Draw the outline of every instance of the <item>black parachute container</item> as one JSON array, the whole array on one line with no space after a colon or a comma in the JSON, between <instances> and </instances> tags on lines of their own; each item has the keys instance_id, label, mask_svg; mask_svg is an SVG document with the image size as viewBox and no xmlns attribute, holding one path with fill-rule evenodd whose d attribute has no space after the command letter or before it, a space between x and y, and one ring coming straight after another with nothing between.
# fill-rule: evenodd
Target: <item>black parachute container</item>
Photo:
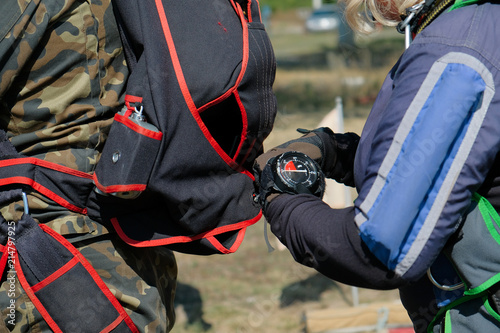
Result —
<instances>
[{"instance_id":1,"label":"black parachute container","mask_svg":"<svg viewBox=\"0 0 500 333\"><path fill-rule=\"evenodd\" d=\"M261 20L258 0L153 0L149 1L129 0L115 0L114 5L131 73L127 87L126 108L117 114L94 175L94 182L99 192L117 205L125 203L124 209L110 217L114 227L125 241L134 246L165 246L183 252L199 254L228 253L234 252L242 241L246 227L260 220L261 210L253 201L254 178L250 170L255 157L262 151L262 143L271 130L276 113L276 101L272 89L275 72L275 60L271 44Z\"/></svg>"}]
</instances>

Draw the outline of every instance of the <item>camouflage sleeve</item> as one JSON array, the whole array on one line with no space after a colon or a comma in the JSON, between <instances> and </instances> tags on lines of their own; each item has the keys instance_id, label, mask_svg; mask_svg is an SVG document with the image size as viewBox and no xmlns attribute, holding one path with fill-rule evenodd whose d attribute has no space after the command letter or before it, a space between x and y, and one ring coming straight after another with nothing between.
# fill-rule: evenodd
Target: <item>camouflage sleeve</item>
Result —
<instances>
[{"instance_id":1,"label":"camouflage sleeve","mask_svg":"<svg viewBox=\"0 0 500 333\"><path fill-rule=\"evenodd\" d=\"M11 141L20 153L39 158L85 172L92 172L97 162L115 111L121 107L128 73L110 0L89 1L73 0L0 0L0 128L6 131ZM102 233L101 227L85 216L63 209L51 200L34 191L28 194L30 212L39 222L48 224L60 234L88 234ZM8 220L17 220L21 211L17 204L0 207L1 214Z\"/></svg>"},{"instance_id":2,"label":"camouflage sleeve","mask_svg":"<svg viewBox=\"0 0 500 333\"><path fill-rule=\"evenodd\" d=\"M6 131L12 143L21 154L39 158L85 172L92 172L102 150L114 112L122 106L128 74L121 43L110 0L89 1L73 0L0 0L0 128ZM63 209L51 200L36 192L28 193L30 213L42 212L34 217L42 223L47 223L60 234L88 234L97 225L87 217ZM0 208L5 218L16 220L21 212L15 204Z\"/></svg>"},{"instance_id":3,"label":"camouflage sleeve","mask_svg":"<svg viewBox=\"0 0 500 333\"><path fill-rule=\"evenodd\" d=\"M115 111L121 107L128 74L110 0L0 0L0 128L6 130L11 141L19 152L85 172L92 172L99 156ZM134 249L125 244L87 216L70 212L35 192L27 194L31 215L77 244L77 248L96 270L126 310L141 332L169 332L174 320L172 301L177 270L173 253L165 249ZM14 299L15 322L0 321L0 330L49 332L49 328L16 278L12 284L4 278L0 283L0 311L5 319ZM7 221L18 220L20 203L13 203L0 209L2 215ZM88 306L90 300L82 300L81 306ZM11 296L12 287L16 292Z\"/></svg>"},{"instance_id":4,"label":"camouflage sleeve","mask_svg":"<svg viewBox=\"0 0 500 333\"><path fill-rule=\"evenodd\" d=\"M26 29L13 29L17 22L21 25L33 14L34 6L28 7L29 2L20 0L5 0L0 3L0 11L3 15L0 15L0 72L1 76L0 85L0 100L2 103L2 109L6 98L5 93L11 86L13 78L17 76L19 70L25 66L28 52L21 53L21 38L25 35ZM32 39L40 39L40 30L38 34L26 34ZM6 118L4 114L2 114L2 118ZM22 41L28 41L28 38ZM33 44L28 42L27 44Z\"/></svg>"},{"instance_id":5,"label":"camouflage sleeve","mask_svg":"<svg viewBox=\"0 0 500 333\"><path fill-rule=\"evenodd\" d=\"M0 125L7 130L8 135L17 150L23 154L40 158L86 172L91 172L96 164L114 112L121 107L126 78L128 74L110 1L81 1L75 0L53 1L27 0L1 0L0 5L0 99Z\"/></svg>"}]
</instances>

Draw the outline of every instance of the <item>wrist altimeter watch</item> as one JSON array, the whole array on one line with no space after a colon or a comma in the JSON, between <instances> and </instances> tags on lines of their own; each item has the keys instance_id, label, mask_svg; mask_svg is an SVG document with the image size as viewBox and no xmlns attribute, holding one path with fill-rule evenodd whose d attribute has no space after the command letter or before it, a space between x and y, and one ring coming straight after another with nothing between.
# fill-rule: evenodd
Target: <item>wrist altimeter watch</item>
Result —
<instances>
[{"instance_id":1,"label":"wrist altimeter watch","mask_svg":"<svg viewBox=\"0 0 500 333\"><path fill-rule=\"evenodd\" d=\"M290 151L279 155L269 162L270 165L274 183L273 189L278 192L293 194L312 194L318 197L322 198L325 190L325 177L318 163L305 154L297 151Z\"/></svg>"}]
</instances>

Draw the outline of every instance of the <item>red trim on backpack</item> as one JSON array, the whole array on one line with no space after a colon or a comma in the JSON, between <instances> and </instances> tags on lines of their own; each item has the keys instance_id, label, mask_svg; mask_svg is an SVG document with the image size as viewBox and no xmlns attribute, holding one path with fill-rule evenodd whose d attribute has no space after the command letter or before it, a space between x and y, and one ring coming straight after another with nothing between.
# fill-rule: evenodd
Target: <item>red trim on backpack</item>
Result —
<instances>
[{"instance_id":1,"label":"red trim on backpack","mask_svg":"<svg viewBox=\"0 0 500 333\"><path fill-rule=\"evenodd\" d=\"M261 11L260 4L259 0L255 0L256 4L257 3L259 18L259 19L262 24L262 15Z\"/></svg>"},{"instance_id":2,"label":"red trim on backpack","mask_svg":"<svg viewBox=\"0 0 500 333\"><path fill-rule=\"evenodd\" d=\"M0 186L15 184L22 184L30 186L30 187L54 201L60 205L72 211L86 215L87 211L87 207L78 207L44 186L29 177L18 176L17 176L0 179ZM64 166L51 162L32 157L28 157L24 158L17 158L2 160L0 160L0 168L4 167L8 167L25 164L33 165L77 177L91 180L93 176L90 174Z\"/></svg>"},{"instance_id":3,"label":"red trim on backpack","mask_svg":"<svg viewBox=\"0 0 500 333\"><path fill-rule=\"evenodd\" d=\"M155 0L156 5L161 24L163 31L169 50L172 60L172 62L176 76L180 86L181 91L188 106L190 110L195 110L196 107L188 89L182 69L178 57L173 39L171 33L163 4L161 0Z\"/></svg>"},{"instance_id":4,"label":"red trim on backpack","mask_svg":"<svg viewBox=\"0 0 500 333\"><path fill-rule=\"evenodd\" d=\"M98 189L106 193L126 192L133 191L143 192L146 189L147 185L145 184L137 184L117 185L113 185L105 186L100 183L99 182L95 173L93 178L94 182L94 183Z\"/></svg>"},{"instance_id":5,"label":"red trim on backpack","mask_svg":"<svg viewBox=\"0 0 500 333\"><path fill-rule=\"evenodd\" d=\"M248 22L253 22L253 14L251 6L252 6L252 0L248 0L247 3L247 10Z\"/></svg>"},{"instance_id":6,"label":"red trim on backpack","mask_svg":"<svg viewBox=\"0 0 500 333\"><path fill-rule=\"evenodd\" d=\"M74 258L67 262L67 263L44 279L31 287L32 291L35 293L48 285L56 280L71 269L72 268L79 262L78 258L74 257Z\"/></svg>"},{"instance_id":7,"label":"red trim on backpack","mask_svg":"<svg viewBox=\"0 0 500 333\"><path fill-rule=\"evenodd\" d=\"M142 103L143 99L142 97L131 95L127 94L125 97L125 102L127 105L127 107L130 107L130 103Z\"/></svg>"},{"instance_id":8,"label":"red trim on backpack","mask_svg":"<svg viewBox=\"0 0 500 333\"><path fill-rule=\"evenodd\" d=\"M173 66L181 92L190 111L201 130L204 135L220 157L234 170L245 174L250 175L249 171L244 170L229 156L226 153L212 136L200 117L199 113L211 106L225 99L235 92L241 81L246 71L249 56L248 33L248 28L246 24L246 20L241 7L237 3L235 9L242 23L243 37L243 56L241 70L234 86L227 90L224 94L213 100L198 108L196 106L189 91L176 50L174 42L171 33L163 4L161 0L155 0L156 6L163 32L170 54ZM247 118L243 108L239 107L242 114L242 118ZM243 142L247 131L242 131L242 139L240 146Z\"/></svg>"},{"instance_id":9,"label":"red trim on backpack","mask_svg":"<svg viewBox=\"0 0 500 333\"><path fill-rule=\"evenodd\" d=\"M234 96L241 114L242 124L242 128L240 140L238 147L234 155L230 156L222 149L218 143L212 136L202 121L199 113L193 114L196 120L204 134L206 138L210 143L220 157L234 170L245 174L253 180L254 175L243 168L235 162L236 157L238 156L242 146L246 138L248 126L248 120L246 111L242 102L240 98L237 90L231 89L223 95L209 103L205 104L204 106L199 109L199 112L203 111L207 108L215 104L228 97L226 96L228 92L231 92Z\"/></svg>"},{"instance_id":10,"label":"red trim on backpack","mask_svg":"<svg viewBox=\"0 0 500 333\"><path fill-rule=\"evenodd\" d=\"M192 114L198 124L204 135L218 155L223 159L225 163L229 165L232 169L237 171L241 171L237 163L222 149L217 141L213 137L206 126L201 119L200 115L196 112L192 112ZM240 141L240 146L242 143Z\"/></svg>"},{"instance_id":11,"label":"red trim on backpack","mask_svg":"<svg viewBox=\"0 0 500 333\"><path fill-rule=\"evenodd\" d=\"M0 179L0 186L15 184L22 184L27 185L31 187L38 192L44 195L50 199L54 201L60 205L74 212L86 215L87 213L87 208L78 207L68 201L32 179L27 177L15 176L17 177L13 177L5 178Z\"/></svg>"},{"instance_id":12,"label":"red trim on backpack","mask_svg":"<svg viewBox=\"0 0 500 333\"><path fill-rule=\"evenodd\" d=\"M135 240L131 238L123 231L117 218L112 218L110 219L115 230L121 239L128 244L135 247L150 247L181 243L186 243L204 238L210 238L223 233L240 229L245 229L249 226L259 221L262 216L262 210L254 218L231 225L219 227L204 233L193 236L178 236L162 239L157 239L142 241ZM243 239L244 234L239 233L237 240L238 244L235 243L230 249L223 248L223 249L216 248L222 253L231 253L236 251Z\"/></svg>"},{"instance_id":13,"label":"red trim on backpack","mask_svg":"<svg viewBox=\"0 0 500 333\"><path fill-rule=\"evenodd\" d=\"M43 305L39 300L31 289L22 270L17 252L16 250L15 259L15 264L17 276L20 283L26 293L35 306L38 311L42 316L44 320L55 333L63 333L62 331L49 314Z\"/></svg>"},{"instance_id":14,"label":"red trim on backpack","mask_svg":"<svg viewBox=\"0 0 500 333\"><path fill-rule=\"evenodd\" d=\"M122 318L125 323L133 333L139 333L139 331L131 319L120 304L119 302L106 285L95 270L83 255L68 241L62 236L49 227L43 224L39 224L40 228L48 234L50 235L61 244L70 252L74 255L91 276L95 282L117 311L119 314L118 318ZM110 328L109 325L106 330ZM114 324L115 322L111 323Z\"/></svg>"},{"instance_id":15,"label":"red trim on backpack","mask_svg":"<svg viewBox=\"0 0 500 333\"><path fill-rule=\"evenodd\" d=\"M249 172L241 167L234 161L234 157L229 157L212 136L201 119L199 113L216 103L218 103L229 96L229 94L234 93L236 99L239 106L242 117L243 125L245 130L242 130L242 138L239 145L239 150L246 137L246 128L248 128L248 123L245 109L241 101L237 92L237 88L242 80L247 68L249 55L248 32L248 27L241 7L240 7L238 3L235 9L242 23L243 37L243 51L242 68L234 86L216 99L206 104L198 109L198 112L194 112L197 110L191 110L191 112L205 136L221 158L234 170L245 174L253 179L253 175Z\"/></svg>"},{"instance_id":16,"label":"red trim on backpack","mask_svg":"<svg viewBox=\"0 0 500 333\"><path fill-rule=\"evenodd\" d=\"M161 140L163 136L163 132L156 132L145 128L141 126L140 126L128 118L128 116L126 112L125 115L121 115L117 113L114 117L114 120L121 123L136 132L149 138L157 140Z\"/></svg>"},{"instance_id":17,"label":"red trim on backpack","mask_svg":"<svg viewBox=\"0 0 500 333\"><path fill-rule=\"evenodd\" d=\"M0 251L1 255L0 262L0 276L3 276L8 259L9 254L7 250L6 252L6 246L0 244Z\"/></svg>"},{"instance_id":18,"label":"red trim on backpack","mask_svg":"<svg viewBox=\"0 0 500 333\"><path fill-rule=\"evenodd\" d=\"M246 153L242 159L241 157L241 161L245 161L247 160L249 155L251 154L253 149L254 149L255 143L257 140L257 138L254 138L249 146L249 147ZM254 181L255 181L255 177L252 173L248 172L248 176Z\"/></svg>"},{"instance_id":19,"label":"red trim on backpack","mask_svg":"<svg viewBox=\"0 0 500 333\"><path fill-rule=\"evenodd\" d=\"M142 97L131 95L126 94L125 97L125 104L127 108L125 115L126 117L130 116L134 109L135 108L131 106L130 103L142 103L143 99Z\"/></svg>"},{"instance_id":20,"label":"red trim on backpack","mask_svg":"<svg viewBox=\"0 0 500 333\"><path fill-rule=\"evenodd\" d=\"M46 161L38 158L30 157L24 158L17 158L2 160L0 160L0 167L5 167L22 164L31 164L43 167L49 169L62 172L68 174L83 178L91 179L92 177L90 174L80 171L64 166L51 162Z\"/></svg>"},{"instance_id":21,"label":"red trim on backpack","mask_svg":"<svg viewBox=\"0 0 500 333\"><path fill-rule=\"evenodd\" d=\"M117 317L112 323L102 330L101 331L100 333L107 333L111 332L122 322L122 318L121 317Z\"/></svg>"},{"instance_id":22,"label":"red trim on backpack","mask_svg":"<svg viewBox=\"0 0 500 333\"><path fill-rule=\"evenodd\" d=\"M243 241L245 233L247 228L245 227L240 230L237 235L237 238L233 244L229 249L225 248L214 236L205 238L217 249L217 250L223 254L228 254L236 252L236 251L239 247Z\"/></svg>"},{"instance_id":23,"label":"red trim on backpack","mask_svg":"<svg viewBox=\"0 0 500 333\"><path fill-rule=\"evenodd\" d=\"M239 155L244 142L245 142L247 134L246 135L248 128L248 119L246 111L244 106L239 95L238 91L236 91L234 95L239 108L242 112L241 111L242 119L242 130L241 134L240 143L233 157L232 156L233 160ZM242 160L245 162L246 158ZM252 145L253 147L253 142Z\"/></svg>"},{"instance_id":24,"label":"red trim on backpack","mask_svg":"<svg viewBox=\"0 0 500 333\"><path fill-rule=\"evenodd\" d=\"M238 13L238 10L234 0L229 0L232 6L236 13Z\"/></svg>"}]
</instances>

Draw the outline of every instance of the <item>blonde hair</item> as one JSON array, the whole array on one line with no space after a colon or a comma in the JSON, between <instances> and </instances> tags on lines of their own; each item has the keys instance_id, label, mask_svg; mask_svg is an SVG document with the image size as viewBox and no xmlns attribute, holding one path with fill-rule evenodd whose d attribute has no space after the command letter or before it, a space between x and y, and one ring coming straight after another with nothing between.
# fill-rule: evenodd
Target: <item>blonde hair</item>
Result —
<instances>
[{"instance_id":1,"label":"blonde hair","mask_svg":"<svg viewBox=\"0 0 500 333\"><path fill-rule=\"evenodd\" d=\"M347 22L354 30L365 33L371 32L374 28L369 28L373 25L365 23L376 22L386 26L395 26L401 21L394 17L396 13L404 14L406 9L420 2L420 0L340 0L345 6L345 15Z\"/></svg>"}]
</instances>

